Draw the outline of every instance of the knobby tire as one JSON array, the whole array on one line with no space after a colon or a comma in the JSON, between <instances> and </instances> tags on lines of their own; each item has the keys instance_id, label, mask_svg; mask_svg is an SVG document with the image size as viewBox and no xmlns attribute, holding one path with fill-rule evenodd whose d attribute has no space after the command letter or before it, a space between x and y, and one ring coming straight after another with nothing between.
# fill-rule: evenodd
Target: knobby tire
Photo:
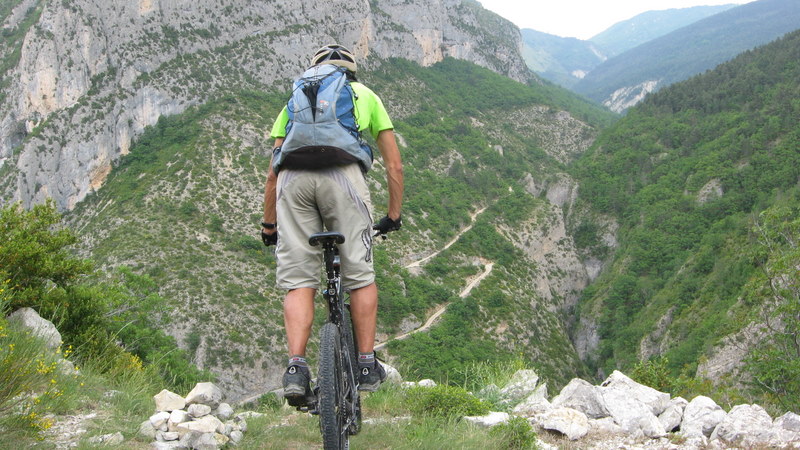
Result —
<instances>
[{"instance_id":1,"label":"knobby tire","mask_svg":"<svg viewBox=\"0 0 800 450\"><path fill-rule=\"evenodd\" d=\"M324 449L341 450L349 448L349 434L345 428L346 415L344 398L345 382L339 332L335 324L329 322L323 325L321 332L319 369L318 375L319 395L318 403L320 422L320 426Z\"/></svg>"},{"instance_id":2,"label":"knobby tire","mask_svg":"<svg viewBox=\"0 0 800 450\"><path fill-rule=\"evenodd\" d=\"M354 332L349 305L343 308L342 340L343 342L342 348L348 348L350 351L350 358L344 361L345 366L348 370L349 378L348 383L350 395L346 400L353 410L355 416L351 422L348 431L350 435L355 435L360 432L362 417L361 410L360 397L357 392L356 383L358 375L358 354L357 343L354 337ZM355 396L355 402L352 401Z\"/></svg>"}]
</instances>

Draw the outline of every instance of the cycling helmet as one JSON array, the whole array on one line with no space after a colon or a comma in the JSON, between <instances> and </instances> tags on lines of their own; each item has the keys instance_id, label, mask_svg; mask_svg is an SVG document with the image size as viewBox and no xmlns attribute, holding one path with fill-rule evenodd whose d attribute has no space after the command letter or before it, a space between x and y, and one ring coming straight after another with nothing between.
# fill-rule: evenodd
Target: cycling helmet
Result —
<instances>
[{"instance_id":1,"label":"cycling helmet","mask_svg":"<svg viewBox=\"0 0 800 450\"><path fill-rule=\"evenodd\" d=\"M355 73L357 68L354 56L347 48L337 44L331 44L322 47L315 53L311 60L311 66L322 64L334 64L345 68Z\"/></svg>"}]
</instances>

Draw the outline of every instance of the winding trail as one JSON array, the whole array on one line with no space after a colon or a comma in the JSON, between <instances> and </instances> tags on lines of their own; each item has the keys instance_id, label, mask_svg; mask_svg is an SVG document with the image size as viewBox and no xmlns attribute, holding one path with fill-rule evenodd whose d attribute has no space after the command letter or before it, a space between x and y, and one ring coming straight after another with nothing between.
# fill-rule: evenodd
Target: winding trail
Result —
<instances>
[{"instance_id":1,"label":"winding trail","mask_svg":"<svg viewBox=\"0 0 800 450\"><path fill-rule=\"evenodd\" d=\"M423 325L415 329L389 339L388 340L375 345L375 350L381 350L387 345L389 341L396 340L402 340L413 334L427 330L443 315L450 303L444 303L437 308L426 321ZM482 260L485 265L483 272L472 278L459 295L460 298L466 298L473 289L493 271L494 262Z\"/></svg>"},{"instance_id":2,"label":"winding trail","mask_svg":"<svg viewBox=\"0 0 800 450\"><path fill-rule=\"evenodd\" d=\"M449 302L438 306L434 312L429 317L424 324L415 329L397 336L388 339L375 345L375 350L382 350L391 340L402 340L413 334L427 330L443 315L450 303ZM454 238L447 243L444 247L421 259L404 266L408 269L415 268L420 268L423 263L433 258L456 243L462 235L471 229L474 225L476 218L487 209L487 205L470 214L471 223L459 231ZM468 296L471 291L484 279L493 271L494 262L482 259L481 260L485 267L483 272L469 280L466 286L458 296L463 299Z\"/></svg>"},{"instance_id":3,"label":"winding trail","mask_svg":"<svg viewBox=\"0 0 800 450\"><path fill-rule=\"evenodd\" d=\"M478 215L484 212L488 207L484 207L470 214L471 221L470 224L458 232L454 238L450 241L442 248L427 256L419 260L413 262L405 266L405 268L412 268L421 267L422 263L426 262L436 256L456 243L461 236L472 228Z\"/></svg>"}]
</instances>

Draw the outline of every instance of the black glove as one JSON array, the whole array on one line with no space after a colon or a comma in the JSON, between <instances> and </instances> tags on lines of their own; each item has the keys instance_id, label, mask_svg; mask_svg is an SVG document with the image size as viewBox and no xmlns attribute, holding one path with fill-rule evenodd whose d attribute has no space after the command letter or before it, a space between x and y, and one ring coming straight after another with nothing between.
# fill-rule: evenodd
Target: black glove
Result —
<instances>
[{"instance_id":1,"label":"black glove","mask_svg":"<svg viewBox=\"0 0 800 450\"><path fill-rule=\"evenodd\" d=\"M276 230L273 234L269 234L265 233L262 229L261 234L261 238L265 246L277 245L278 237L278 233Z\"/></svg>"},{"instance_id":2,"label":"black glove","mask_svg":"<svg viewBox=\"0 0 800 450\"><path fill-rule=\"evenodd\" d=\"M374 224L372 228L378 231L378 234L384 235L391 231L396 231L400 229L402 224L402 218L400 217L396 220L392 220L388 215L380 219L378 223Z\"/></svg>"}]
</instances>

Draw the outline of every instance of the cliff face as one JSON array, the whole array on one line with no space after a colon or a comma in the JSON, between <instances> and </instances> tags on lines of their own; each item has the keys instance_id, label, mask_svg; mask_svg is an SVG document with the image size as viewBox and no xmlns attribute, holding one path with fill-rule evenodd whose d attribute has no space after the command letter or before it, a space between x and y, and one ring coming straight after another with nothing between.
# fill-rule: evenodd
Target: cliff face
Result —
<instances>
[{"instance_id":1,"label":"cliff face","mask_svg":"<svg viewBox=\"0 0 800 450\"><path fill-rule=\"evenodd\" d=\"M365 67L374 66L389 57L402 57L428 66L448 56L471 61L517 80L525 80L530 76L520 56L520 33L512 24L482 9L476 2L455 0L424 1L411 0L301 2L295 6L264 0L224 4L209 0L72 1L68 2L20 1L3 20L3 31L20 33L24 38L3 44L6 61L15 61L9 56L16 50L19 58L2 74L2 116L0 120L0 190L4 201L21 200L26 207L52 196L61 210L69 210L103 183L118 157L127 153L132 139L163 116L175 114L232 89L270 90L274 86L282 86L306 65L308 55L320 45L334 41L350 46Z\"/></svg>"}]
</instances>

